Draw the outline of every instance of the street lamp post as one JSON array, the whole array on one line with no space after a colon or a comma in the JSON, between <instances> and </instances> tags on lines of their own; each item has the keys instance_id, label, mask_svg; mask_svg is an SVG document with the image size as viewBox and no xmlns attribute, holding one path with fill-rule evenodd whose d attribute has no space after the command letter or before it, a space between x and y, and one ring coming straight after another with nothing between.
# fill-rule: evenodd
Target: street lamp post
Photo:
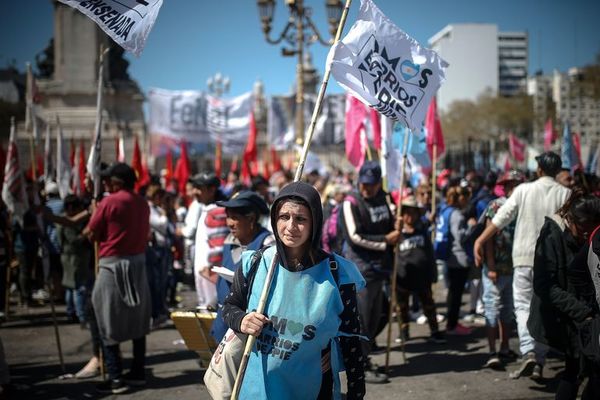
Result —
<instances>
[{"instance_id":1,"label":"street lamp post","mask_svg":"<svg viewBox=\"0 0 600 400\"><path fill-rule=\"evenodd\" d=\"M311 18L312 8L304 6L304 0L284 0L289 9L290 16L286 25L280 34L276 39L272 39L270 35L275 7L275 0L256 0L262 25L262 30L266 41L271 44L278 44L284 41L292 48L284 47L281 50L283 56L297 56L296 73L297 77L296 98L296 143L303 146L304 132L304 47L309 46L317 41L326 46L332 44L334 39L324 40ZM342 0L326 0L326 7L328 18L330 35L334 38L343 10Z\"/></svg>"}]
</instances>

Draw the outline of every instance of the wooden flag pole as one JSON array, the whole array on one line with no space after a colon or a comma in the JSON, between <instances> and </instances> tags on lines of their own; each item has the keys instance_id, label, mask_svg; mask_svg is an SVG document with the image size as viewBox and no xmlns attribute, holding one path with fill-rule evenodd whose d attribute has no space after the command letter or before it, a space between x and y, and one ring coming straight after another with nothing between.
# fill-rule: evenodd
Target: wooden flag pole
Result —
<instances>
[{"instance_id":1,"label":"wooden flag pole","mask_svg":"<svg viewBox=\"0 0 600 400\"><path fill-rule=\"evenodd\" d=\"M327 63L325 72L314 109L309 127L294 179L295 182L300 181L314 133L317 120L321 110L323 101L331 71L331 65ZM232 400L237 400L242 385L250 354L256 341L256 336L249 335L247 339L244 351L237 374L231 397ZM256 312L262 314L264 310L270 289L272 280L277 264L278 255L275 253L271 262L261 294ZM345 6L340 20L333 44L334 45L339 41L344 27L352 0L346 0Z\"/></svg>"},{"instance_id":2,"label":"wooden flag pole","mask_svg":"<svg viewBox=\"0 0 600 400\"><path fill-rule=\"evenodd\" d=\"M431 215L435 215L436 211L436 197L437 189L436 191L437 183L436 171L437 165L437 143L434 142L432 152L433 159L432 160L432 171L431 192L432 190L431 197ZM431 240L433 244L435 241L436 230L436 226L435 221L432 226Z\"/></svg>"},{"instance_id":3,"label":"wooden flag pole","mask_svg":"<svg viewBox=\"0 0 600 400\"><path fill-rule=\"evenodd\" d=\"M397 274L398 268L398 259L397 254L399 247L397 244L394 248L394 265L391 278L391 284L390 303L387 330L387 344L385 364L386 372L389 373L389 362L391 347L391 331L393 319L393 313L395 310L397 302L396 299ZM409 128L407 135L406 133L404 137L402 163L399 193L396 211L396 217L400 217L402 209L402 195L405 183L405 172L407 161L407 154L410 135L413 134ZM404 339L401 343L403 362L406 362ZM403 323L401 313L397 313L397 317L399 320L399 324L401 327Z\"/></svg>"}]
</instances>

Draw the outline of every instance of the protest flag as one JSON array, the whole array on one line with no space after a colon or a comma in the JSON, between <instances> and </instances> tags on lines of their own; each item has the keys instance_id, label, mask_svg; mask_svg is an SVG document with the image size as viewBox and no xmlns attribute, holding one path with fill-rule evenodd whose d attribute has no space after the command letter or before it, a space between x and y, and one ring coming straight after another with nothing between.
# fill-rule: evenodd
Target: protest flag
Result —
<instances>
[{"instance_id":1,"label":"protest flag","mask_svg":"<svg viewBox=\"0 0 600 400\"><path fill-rule=\"evenodd\" d=\"M428 108L425 121L426 138L427 148L430 158L434 163L445 151L445 145L443 133L437 107L436 97L434 96Z\"/></svg>"},{"instance_id":2,"label":"protest flag","mask_svg":"<svg viewBox=\"0 0 600 400\"><path fill-rule=\"evenodd\" d=\"M275 149L272 145L270 149L271 161L271 173L277 172L282 170L282 165L276 149Z\"/></svg>"},{"instance_id":3,"label":"protest flag","mask_svg":"<svg viewBox=\"0 0 600 400\"><path fill-rule=\"evenodd\" d=\"M238 157L239 156L235 155L234 156L232 159L230 167L230 172L238 172Z\"/></svg>"},{"instance_id":4,"label":"protest flag","mask_svg":"<svg viewBox=\"0 0 600 400\"><path fill-rule=\"evenodd\" d=\"M132 168L135 172L137 179L135 185L135 190L138 191L144 186L150 182L150 178L149 173L142 156L137 135L134 138L134 146L131 165Z\"/></svg>"},{"instance_id":5,"label":"protest flag","mask_svg":"<svg viewBox=\"0 0 600 400\"><path fill-rule=\"evenodd\" d=\"M59 189L60 196L64 199L70 193L71 168L69 158L63 136L63 132L58 115L56 116L57 128L57 135L56 139L57 143L57 153L56 160L57 164L56 175L56 179Z\"/></svg>"},{"instance_id":6,"label":"protest flag","mask_svg":"<svg viewBox=\"0 0 600 400\"><path fill-rule=\"evenodd\" d=\"M242 178L245 183L249 182L252 176L258 175L257 156L257 130L255 118L253 111L250 114L250 123L248 140L244 152L243 156L242 173Z\"/></svg>"},{"instance_id":7,"label":"protest flag","mask_svg":"<svg viewBox=\"0 0 600 400\"><path fill-rule=\"evenodd\" d=\"M177 186L179 194L185 196L186 194L186 185L188 181L190 174L190 162L188 158L186 142L181 140L180 147L180 156L176 164L174 174L173 176L176 181L177 179Z\"/></svg>"},{"instance_id":8,"label":"protest flag","mask_svg":"<svg viewBox=\"0 0 600 400\"><path fill-rule=\"evenodd\" d=\"M525 162L525 155L526 145L516 137L516 135L511 132L509 135L509 149L510 155L515 161L520 162Z\"/></svg>"},{"instance_id":9,"label":"protest flag","mask_svg":"<svg viewBox=\"0 0 600 400\"><path fill-rule=\"evenodd\" d=\"M553 126L552 120L550 117L545 124L544 133L544 151L550 151L552 147L552 145L556 139L556 135Z\"/></svg>"},{"instance_id":10,"label":"protest flag","mask_svg":"<svg viewBox=\"0 0 600 400\"><path fill-rule=\"evenodd\" d=\"M95 128L91 148L86 167L89 174L94 183L94 198L98 198L101 192L100 167L101 157L102 123L103 93L103 83L104 57L108 50L101 48L99 60L96 113Z\"/></svg>"},{"instance_id":11,"label":"protest flag","mask_svg":"<svg viewBox=\"0 0 600 400\"><path fill-rule=\"evenodd\" d=\"M562 168L568 169L573 173L580 165L576 148L573 138L571 134L569 123L565 121L564 125L562 142L561 153L562 164Z\"/></svg>"},{"instance_id":12,"label":"protest flag","mask_svg":"<svg viewBox=\"0 0 600 400\"><path fill-rule=\"evenodd\" d=\"M39 91L37 85L35 78L32 73L31 64L27 62L26 67L27 71L26 82L26 106L25 129L28 133L31 128L33 128L33 136L36 146L40 139L40 135L38 130L37 117L37 105L40 101Z\"/></svg>"},{"instance_id":13,"label":"protest flag","mask_svg":"<svg viewBox=\"0 0 600 400\"><path fill-rule=\"evenodd\" d=\"M366 150L365 146L365 142L362 137L362 132L364 128L364 121L367 116L367 111L361 102L355 97L349 94L348 93L346 101L345 132L346 135L345 142L346 155L349 162L358 169L363 164L365 157Z\"/></svg>"},{"instance_id":14,"label":"protest flag","mask_svg":"<svg viewBox=\"0 0 600 400\"><path fill-rule=\"evenodd\" d=\"M2 143L0 141L0 194L3 185L4 179L4 171L6 163L6 151L5 151Z\"/></svg>"},{"instance_id":15,"label":"protest flag","mask_svg":"<svg viewBox=\"0 0 600 400\"><path fill-rule=\"evenodd\" d=\"M72 183L71 187L74 194L80 196L84 193L85 189L85 159L83 141L80 141L79 145L76 149L74 164L72 170Z\"/></svg>"},{"instance_id":16,"label":"protest flag","mask_svg":"<svg viewBox=\"0 0 600 400\"><path fill-rule=\"evenodd\" d=\"M145 45L145 43L157 17L163 1L161 0L103 0L101 8L98 1L68 0L59 0L60 2L78 10L95 22L109 37L126 50L130 51L137 57L139 57Z\"/></svg>"},{"instance_id":17,"label":"protest flag","mask_svg":"<svg viewBox=\"0 0 600 400\"><path fill-rule=\"evenodd\" d=\"M11 121L10 136L8 145L8 149L4 171L4 178L2 190L2 198L10 213L14 215L21 222L28 207L28 203L25 191L25 185L23 173L19 160L18 148L16 142L16 132L14 117L11 117Z\"/></svg>"},{"instance_id":18,"label":"protest flag","mask_svg":"<svg viewBox=\"0 0 600 400\"><path fill-rule=\"evenodd\" d=\"M167 190L173 190L173 181L172 183L174 173L173 164L172 151L170 146L169 145L167 149L166 162L166 163L165 186Z\"/></svg>"},{"instance_id":19,"label":"protest flag","mask_svg":"<svg viewBox=\"0 0 600 400\"><path fill-rule=\"evenodd\" d=\"M51 148L50 129L50 124L47 124L46 127L44 149L44 160L43 164L44 164L43 174L46 181L54 179L54 168L52 160Z\"/></svg>"},{"instance_id":20,"label":"protest flag","mask_svg":"<svg viewBox=\"0 0 600 400\"><path fill-rule=\"evenodd\" d=\"M383 115L402 123L414 131L421 128L428 106L436 92L445 79L445 70L448 65L437 53L424 47L394 24L383 14L371 0L362 0L357 20L344 39L331 48L328 58L332 62L331 71L338 83L351 94Z\"/></svg>"},{"instance_id":21,"label":"protest flag","mask_svg":"<svg viewBox=\"0 0 600 400\"><path fill-rule=\"evenodd\" d=\"M126 162L126 157L124 147L124 140L122 132L118 132L120 133L115 137L115 145L116 161L119 162Z\"/></svg>"}]
</instances>

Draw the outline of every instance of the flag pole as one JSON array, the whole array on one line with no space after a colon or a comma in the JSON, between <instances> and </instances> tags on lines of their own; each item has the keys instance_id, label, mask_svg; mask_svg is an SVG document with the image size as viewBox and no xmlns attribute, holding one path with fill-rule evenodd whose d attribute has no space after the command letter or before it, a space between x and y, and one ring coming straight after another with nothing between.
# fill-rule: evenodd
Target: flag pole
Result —
<instances>
[{"instance_id":1,"label":"flag pole","mask_svg":"<svg viewBox=\"0 0 600 400\"><path fill-rule=\"evenodd\" d=\"M389 362L391 347L391 332L393 316L397 303L396 298L397 275L398 267L398 253L399 247L397 244L394 248L394 264L391 279L390 307L389 307L387 331L387 345L385 363L386 372L389 372ZM402 208L402 195L405 183L405 172L407 161L407 156L409 140L412 133L411 129L408 129L408 133L404 137L401 174L400 180L399 193L397 202L396 215L397 218L401 216ZM401 343L403 362L406 363L405 347L404 340ZM397 312L400 327L403 323L401 313Z\"/></svg>"},{"instance_id":2,"label":"flag pole","mask_svg":"<svg viewBox=\"0 0 600 400\"><path fill-rule=\"evenodd\" d=\"M432 190L431 197L431 215L435 215L436 209L436 196L437 180L436 176L437 160L437 144L438 143L434 142L432 152L433 159L432 160L432 173L431 192ZM436 226L434 222L432 231L431 236L432 244L435 240L436 230Z\"/></svg>"},{"instance_id":3,"label":"flag pole","mask_svg":"<svg viewBox=\"0 0 600 400\"><path fill-rule=\"evenodd\" d=\"M306 161L308 152L314 133L317 120L321 110L323 101L331 71L331 64L327 63L325 72L316 103L313 112L307 135L304 142L303 148L295 175L294 181L300 181ZM237 374L231 397L232 400L237 400L243 381L250 354L256 341L256 336L249 335L247 339L244 351ZM268 271L256 311L258 313L263 313L266 302L270 289L272 280L277 264L278 255L275 252ZM333 45L339 41L344 27L352 0L346 0L345 6L339 23Z\"/></svg>"}]
</instances>

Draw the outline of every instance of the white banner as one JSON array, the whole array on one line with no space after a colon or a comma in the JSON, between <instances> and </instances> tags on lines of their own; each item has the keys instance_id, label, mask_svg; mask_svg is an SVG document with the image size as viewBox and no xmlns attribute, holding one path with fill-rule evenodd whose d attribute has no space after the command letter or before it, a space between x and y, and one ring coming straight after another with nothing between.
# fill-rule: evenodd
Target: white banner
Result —
<instances>
[{"instance_id":1,"label":"white banner","mask_svg":"<svg viewBox=\"0 0 600 400\"><path fill-rule=\"evenodd\" d=\"M414 131L419 130L424 120L430 101L445 79L444 71L448 64L433 51L423 47L414 39L401 30L380 11L371 0L361 0L359 16L345 38L332 47L328 56L331 63L331 72L340 85L364 103L375 109L383 115L402 123Z\"/></svg>"},{"instance_id":2,"label":"white banner","mask_svg":"<svg viewBox=\"0 0 600 400\"><path fill-rule=\"evenodd\" d=\"M253 98L250 92L231 99L217 99L199 91L173 91L161 89L151 89L148 94L149 104L149 131L151 135L167 136L179 140L203 144L215 143L221 139L223 154L239 154L243 152L248 138L250 115L253 103Z\"/></svg>"},{"instance_id":3,"label":"white banner","mask_svg":"<svg viewBox=\"0 0 600 400\"><path fill-rule=\"evenodd\" d=\"M124 48L139 57L144 47L147 38L153 26L162 4L163 0L58 0L71 7L80 11L91 19L108 35L118 44Z\"/></svg>"}]
</instances>

